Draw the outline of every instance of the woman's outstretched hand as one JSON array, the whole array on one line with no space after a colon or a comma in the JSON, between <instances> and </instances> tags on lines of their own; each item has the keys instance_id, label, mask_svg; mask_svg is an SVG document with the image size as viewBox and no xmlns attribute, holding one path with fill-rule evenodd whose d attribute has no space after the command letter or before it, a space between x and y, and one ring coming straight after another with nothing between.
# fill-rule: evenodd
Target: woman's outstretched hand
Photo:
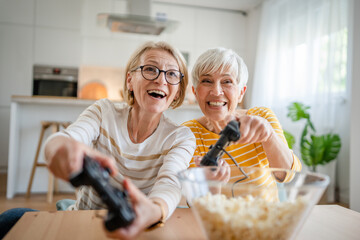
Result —
<instances>
[{"instance_id":1,"label":"woman's outstretched hand","mask_svg":"<svg viewBox=\"0 0 360 240\"><path fill-rule=\"evenodd\" d=\"M159 206L146 196L128 179L124 177L123 186L128 192L133 209L135 211L136 217L132 224L124 228L120 228L111 232L110 232L104 228L106 233L107 237L111 238L122 239L127 240L135 238L148 227L153 224L159 221L161 217L161 210ZM159 199L156 199L157 202L163 202Z\"/></svg>"},{"instance_id":2,"label":"woman's outstretched hand","mask_svg":"<svg viewBox=\"0 0 360 240\"><path fill-rule=\"evenodd\" d=\"M83 165L83 159L85 155L87 155L100 163L101 166L109 168L111 172L111 175L115 176L117 173L117 169L114 159L99 152L91 148L86 145L76 141L74 139L62 136L57 136L50 140L45 147L45 157L48 164L48 168L55 176L64 180L69 181L71 174L75 173L81 170Z\"/></svg>"}]
</instances>

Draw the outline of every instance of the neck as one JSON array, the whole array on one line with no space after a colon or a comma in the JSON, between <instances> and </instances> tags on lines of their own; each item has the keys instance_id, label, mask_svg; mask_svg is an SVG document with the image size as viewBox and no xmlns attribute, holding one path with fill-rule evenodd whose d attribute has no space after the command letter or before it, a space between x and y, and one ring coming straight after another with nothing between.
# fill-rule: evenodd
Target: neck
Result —
<instances>
[{"instance_id":1,"label":"neck","mask_svg":"<svg viewBox=\"0 0 360 240\"><path fill-rule=\"evenodd\" d=\"M239 117L247 114L247 110L245 109L240 109L220 120L219 121L213 120L204 116L198 119L198 123L199 122L208 130L214 133L219 134L226 126L230 121L235 119L239 118Z\"/></svg>"},{"instance_id":2,"label":"neck","mask_svg":"<svg viewBox=\"0 0 360 240\"><path fill-rule=\"evenodd\" d=\"M147 112L141 111L138 108L134 107L130 110L127 124L129 135L129 136L132 142L136 143L140 143L144 141L154 133L160 121L161 115L163 114L152 114Z\"/></svg>"},{"instance_id":3,"label":"neck","mask_svg":"<svg viewBox=\"0 0 360 240\"><path fill-rule=\"evenodd\" d=\"M219 134L222 130L226 126L229 121L225 120L218 121L214 121L204 116L197 120L206 128L206 129L214 133Z\"/></svg>"}]
</instances>

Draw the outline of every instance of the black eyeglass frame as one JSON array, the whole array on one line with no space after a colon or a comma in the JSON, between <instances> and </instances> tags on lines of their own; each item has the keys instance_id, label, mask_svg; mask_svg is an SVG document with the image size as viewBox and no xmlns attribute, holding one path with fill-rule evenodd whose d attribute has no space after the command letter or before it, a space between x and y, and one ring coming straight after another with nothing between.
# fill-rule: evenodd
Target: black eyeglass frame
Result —
<instances>
[{"instance_id":1,"label":"black eyeglass frame","mask_svg":"<svg viewBox=\"0 0 360 240\"><path fill-rule=\"evenodd\" d=\"M163 71L163 74L164 72L166 82L170 84L171 85L178 85L182 80L184 76L179 70L173 69L166 70L162 70L157 67L153 65L145 64L147 65L142 65L138 67L131 71L137 71L135 70L141 69L141 73L144 78L149 81L153 81L157 79ZM158 75L152 79L150 79L144 76L143 72L143 68L146 66L150 66L156 68L158 71ZM178 83L170 83L167 79L167 72L169 72L170 71L176 71L180 73L180 78Z\"/></svg>"}]
</instances>

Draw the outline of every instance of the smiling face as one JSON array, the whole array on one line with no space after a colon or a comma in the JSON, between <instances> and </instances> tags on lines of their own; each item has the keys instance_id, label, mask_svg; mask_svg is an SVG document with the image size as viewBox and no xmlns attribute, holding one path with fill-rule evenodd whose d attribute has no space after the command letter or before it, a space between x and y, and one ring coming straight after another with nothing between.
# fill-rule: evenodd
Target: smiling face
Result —
<instances>
[{"instance_id":1,"label":"smiling face","mask_svg":"<svg viewBox=\"0 0 360 240\"><path fill-rule=\"evenodd\" d=\"M173 100L179 96L179 85L171 85L166 82L164 73L161 73L157 79L150 81L145 79L142 75L140 68L135 71L127 73L127 88L134 93L134 108L138 108L143 111L154 113L161 113L168 109ZM165 71L170 69L179 70L179 67L175 58L167 51L158 49L152 49L143 53L143 54L140 58L139 66L148 65L156 66L158 68Z\"/></svg>"},{"instance_id":2,"label":"smiling face","mask_svg":"<svg viewBox=\"0 0 360 240\"><path fill-rule=\"evenodd\" d=\"M200 75L198 84L195 90L193 86L193 91L195 95L199 105L203 113L207 119L211 122L218 122L226 120L229 115L233 114L238 104L242 99L244 95L246 90L246 86L243 86L239 92L239 86L236 81L236 72L226 69L222 72L216 71L213 73L209 73Z\"/></svg>"}]
</instances>

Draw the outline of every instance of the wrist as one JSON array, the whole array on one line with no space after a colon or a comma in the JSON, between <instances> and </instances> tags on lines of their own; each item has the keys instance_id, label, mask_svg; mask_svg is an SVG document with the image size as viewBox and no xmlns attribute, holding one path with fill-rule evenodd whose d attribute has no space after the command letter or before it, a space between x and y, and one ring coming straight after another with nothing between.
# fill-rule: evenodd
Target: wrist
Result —
<instances>
[{"instance_id":1,"label":"wrist","mask_svg":"<svg viewBox=\"0 0 360 240\"><path fill-rule=\"evenodd\" d=\"M269 145L274 144L276 144L276 139L277 141L276 137L277 137L275 132L273 129L270 134L266 140L267 141L262 142Z\"/></svg>"},{"instance_id":2,"label":"wrist","mask_svg":"<svg viewBox=\"0 0 360 240\"><path fill-rule=\"evenodd\" d=\"M147 228L147 230L152 230L159 227L163 227L165 223L165 218L166 218L164 206L159 202L154 200L151 200L153 204L155 204L160 210L160 216L159 220L154 223Z\"/></svg>"}]
</instances>

